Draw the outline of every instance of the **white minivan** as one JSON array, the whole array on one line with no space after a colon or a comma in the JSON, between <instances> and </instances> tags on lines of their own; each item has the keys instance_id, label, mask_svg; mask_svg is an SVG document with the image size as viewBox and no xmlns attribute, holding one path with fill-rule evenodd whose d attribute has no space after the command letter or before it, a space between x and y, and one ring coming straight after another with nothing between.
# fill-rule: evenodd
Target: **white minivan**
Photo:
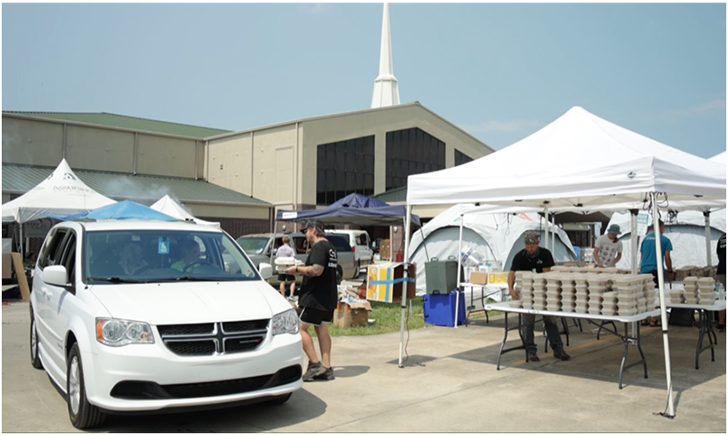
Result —
<instances>
[{"instance_id":1,"label":"white minivan","mask_svg":"<svg viewBox=\"0 0 728 435\"><path fill-rule=\"evenodd\" d=\"M328 234L335 234L344 237L349 243L354 251L358 269L359 268L372 263L373 255L370 238L367 232L363 230L355 230L333 229L324 231Z\"/></svg>"},{"instance_id":2,"label":"white minivan","mask_svg":"<svg viewBox=\"0 0 728 435\"><path fill-rule=\"evenodd\" d=\"M110 220L62 222L51 229L41 249L35 270L30 301L30 359L33 367L45 369L51 380L67 397L69 418L75 428L86 429L100 425L107 413L147 411L165 411L257 401L280 405L302 386L303 353L296 311L264 280L272 275L270 265L262 264L259 272L234 239L218 228L183 222Z\"/></svg>"}]
</instances>

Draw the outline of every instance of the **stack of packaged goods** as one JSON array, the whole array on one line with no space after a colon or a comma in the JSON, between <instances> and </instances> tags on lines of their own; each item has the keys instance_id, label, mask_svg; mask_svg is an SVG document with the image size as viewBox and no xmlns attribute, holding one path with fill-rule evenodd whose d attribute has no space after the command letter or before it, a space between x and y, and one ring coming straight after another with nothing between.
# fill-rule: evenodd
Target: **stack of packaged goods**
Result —
<instances>
[{"instance_id":1,"label":"stack of packaged goods","mask_svg":"<svg viewBox=\"0 0 728 435\"><path fill-rule=\"evenodd\" d=\"M602 296L606 290L607 286L606 283L608 278L606 274L598 273L594 274L590 272L587 276L588 306L588 314L601 314L602 310Z\"/></svg>"},{"instance_id":2,"label":"stack of packaged goods","mask_svg":"<svg viewBox=\"0 0 728 435\"><path fill-rule=\"evenodd\" d=\"M685 294L686 290L684 289L671 289L669 292L671 305L672 304L684 304L685 302Z\"/></svg>"},{"instance_id":3,"label":"stack of packaged goods","mask_svg":"<svg viewBox=\"0 0 728 435\"><path fill-rule=\"evenodd\" d=\"M573 278L571 273L560 273L561 291L561 295L562 311L569 312L574 312L576 307L576 298L574 282Z\"/></svg>"},{"instance_id":4,"label":"stack of packaged goods","mask_svg":"<svg viewBox=\"0 0 728 435\"><path fill-rule=\"evenodd\" d=\"M659 307L658 290L654 282L653 278L651 274L643 274L644 278L644 296L646 300L646 308L648 311L654 309L655 307Z\"/></svg>"},{"instance_id":5,"label":"stack of packaged goods","mask_svg":"<svg viewBox=\"0 0 728 435\"><path fill-rule=\"evenodd\" d=\"M516 289L520 290L520 298L522 301L522 307L528 309L533 309L534 298L533 293L533 273L526 271L517 271L515 274L516 285ZM520 278L520 284L518 283Z\"/></svg>"},{"instance_id":6,"label":"stack of packaged goods","mask_svg":"<svg viewBox=\"0 0 728 435\"><path fill-rule=\"evenodd\" d=\"M613 315L617 314L618 307L617 306L617 300L618 292L610 290L611 291L605 291L602 296L602 315Z\"/></svg>"},{"instance_id":7,"label":"stack of packaged goods","mask_svg":"<svg viewBox=\"0 0 728 435\"><path fill-rule=\"evenodd\" d=\"M631 316L638 313L637 306L637 299L643 296L643 278L637 275L625 275L617 278L615 281L618 301L617 304L618 315L623 316Z\"/></svg>"},{"instance_id":8,"label":"stack of packaged goods","mask_svg":"<svg viewBox=\"0 0 728 435\"><path fill-rule=\"evenodd\" d=\"M710 277L702 277L697 280L698 285L699 299L699 303L702 305L710 305L714 303L716 298L715 286L715 282L714 278Z\"/></svg>"},{"instance_id":9,"label":"stack of packaged goods","mask_svg":"<svg viewBox=\"0 0 728 435\"><path fill-rule=\"evenodd\" d=\"M587 274L577 273L572 274L572 278L575 283L574 287L576 300L575 307L575 312L584 314L588 312L588 295Z\"/></svg>"},{"instance_id":10,"label":"stack of packaged goods","mask_svg":"<svg viewBox=\"0 0 728 435\"><path fill-rule=\"evenodd\" d=\"M546 277L542 274L533 274L533 310L546 310Z\"/></svg>"},{"instance_id":11,"label":"stack of packaged goods","mask_svg":"<svg viewBox=\"0 0 728 435\"><path fill-rule=\"evenodd\" d=\"M559 274L551 272L544 274L546 281L546 309L549 311L560 311L562 308L561 283Z\"/></svg>"},{"instance_id":12,"label":"stack of packaged goods","mask_svg":"<svg viewBox=\"0 0 728 435\"><path fill-rule=\"evenodd\" d=\"M698 278L694 276L689 276L684 278L684 293L683 295L684 303L689 304L699 304L699 297Z\"/></svg>"}]
</instances>

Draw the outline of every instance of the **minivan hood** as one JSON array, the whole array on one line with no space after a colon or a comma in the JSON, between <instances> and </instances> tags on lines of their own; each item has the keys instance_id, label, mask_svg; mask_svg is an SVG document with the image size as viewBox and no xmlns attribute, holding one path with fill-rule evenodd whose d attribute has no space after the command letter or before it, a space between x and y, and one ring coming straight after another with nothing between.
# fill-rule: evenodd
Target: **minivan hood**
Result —
<instances>
[{"instance_id":1,"label":"minivan hood","mask_svg":"<svg viewBox=\"0 0 728 435\"><path fill-rule=\"evenodd\" d=\"M183 324L262 319L266 319L291 307L272 286L262 281L251 281L239 282L222 281L218 282L183 282L111 285L97 285L89 287L89 291L103 304L113 318L142 321L155 325L164 324Z\"/></svg>"}]
</instances>

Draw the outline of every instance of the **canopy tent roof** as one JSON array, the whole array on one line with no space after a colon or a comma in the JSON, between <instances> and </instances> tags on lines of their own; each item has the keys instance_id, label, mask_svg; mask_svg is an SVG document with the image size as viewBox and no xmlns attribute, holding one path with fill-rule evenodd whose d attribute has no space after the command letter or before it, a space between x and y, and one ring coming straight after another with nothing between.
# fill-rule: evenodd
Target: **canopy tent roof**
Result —
<instances>
[{"instance_id":1,"label":"canopy tent roof","mask_svg":"<svg viewBox=\"0 0 728 435\"><path fill-rule=\"evenodd\" d=\"M278 210L277 221L305 221L311 219L317 219L325 223L358 225L363 226L378 226L401 225L406 215L406 207L402 205L396 206L391 206L381 201L356 193L352 193L323 209L309 210ZM420 226L419 217L412 215L412 221L416 226Z\"/></svg>"},{"instance_id":2,"label":"canopy tent roof","mask_svg":"<svg viewBox=\"0 0 728 435\"><path fill-rule=\"evenodd\" d=\"M726 151L723 152L718 154L708 159L708 160L716 162L723 164L725 164L726 160Z\"/></svg>"},{"instance_id":3,"label":"canopy tent roof","mask_svg":"<svg viewBox=\"0 0 728 435\"><path fill-rule=\"evenodd\" d=\"M132 201L125 200L92 210L70 215L60 216L62 215L47 215L50 217L62 220L84 219L103 220L132 220L130 219L143 220L172 221L182 220L177 218Z\"/></svg>"},{"instance_id":4,"label":"canopy tent roof","mask_svg":"<svg viewBox=\"0 0 728 435\"><path fill-rule=\"evenodd\" d=\"M18 222L22 223L41 218L45 214L70 214L93 209L117 202L103 195L90 188L76 176L64 158L52 173L43 181L21 196L4 204L2 208L3 212L2 217L3 222Z\"/></svg>"},{"instance_id":5,"label":"canopy tent roof","mask_svg":"<svg viewBox=\"0 0 728 435\"><path fill-rule=\"evenodd\" d=\"M196 218L186 210L176 201L168 195L166 195L150 206L151 209L158 211L181 220L191 220L200 225L215 226L219 228L221 223L217 222L211 222Z\"/></svg>"},{"instance_id":6,"label":"canopy tent roof","mask_svg":"<svg viewBox=\"0 0 728 435\"><path fill-rule=\"evenodd\" d=\"M602 119L579 107L574 107L561 117L525 139L494 153L459 166L434 172L408 176L407 203L411 205L427 204L484 203L508 205L523 205L557 210L561 207L573 207L593 210L604 204L620 204L624 208L641 208L648 192L667 192L669 201L695 201L688 206L693 207L706 200L725 201L725 166L670 147Z\"/></svg>"}]
</instances>

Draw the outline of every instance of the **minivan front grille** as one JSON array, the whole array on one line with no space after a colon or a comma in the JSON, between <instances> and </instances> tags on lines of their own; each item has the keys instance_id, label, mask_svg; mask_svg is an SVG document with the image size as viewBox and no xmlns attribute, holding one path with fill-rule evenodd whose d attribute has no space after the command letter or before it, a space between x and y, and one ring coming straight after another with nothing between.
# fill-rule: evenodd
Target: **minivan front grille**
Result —
<instances>
[{"instance_id":1,"label":"minivan front grille","mask_svg":"<svg viewBox=\"0 0 728 435\"><path fill-rule=\"evenodd\" d=\"M168 349L179 356L195 356L214 355L244 352L254 350L264 341L268 330L269 319L261 319L257 320L196 324L166 325L158 325L157 328L163 342Z\"/></svg>"}]
</instances>

